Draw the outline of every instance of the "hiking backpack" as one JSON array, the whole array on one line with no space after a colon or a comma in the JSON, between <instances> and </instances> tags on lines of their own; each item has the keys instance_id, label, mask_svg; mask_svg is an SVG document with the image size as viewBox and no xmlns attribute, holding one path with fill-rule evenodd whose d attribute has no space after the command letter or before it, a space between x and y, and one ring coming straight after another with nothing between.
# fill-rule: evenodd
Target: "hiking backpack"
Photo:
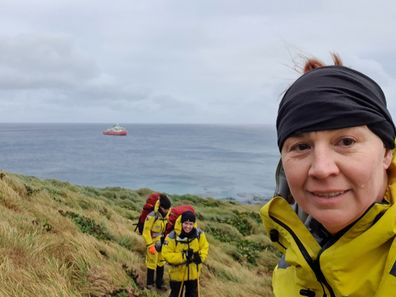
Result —
<instances>
[{"instance_id":1,"label":"hiking backpack","mask_svg":"<svg viewBox=\"0 0 396 297\"><path fill-rule=\"evenodd\" d=\"M196 214L194 208L190 205L180 205L172 208L171 208L166 227L165 234L164 233L165 236L171 232L174 228L174 225L178 217L183 213L187 211L191 211L192 213Z\"/></svg>"},{"instance_id":2,"label":"hiking backpack","mask_svg":"<svg viewBox=\"0 0 396 297\"><path fill-rule=\"evenodd\" d=\"M160 193L156 192L152 193L151 193L146 200L146 202L143 207L140 214L138 221L136 225L135 231L138 230L139 234L142 234L145 221L148 214L152 211L153 211L156 203L159 199L160 195Z\"/></svg>"}]
</instances>

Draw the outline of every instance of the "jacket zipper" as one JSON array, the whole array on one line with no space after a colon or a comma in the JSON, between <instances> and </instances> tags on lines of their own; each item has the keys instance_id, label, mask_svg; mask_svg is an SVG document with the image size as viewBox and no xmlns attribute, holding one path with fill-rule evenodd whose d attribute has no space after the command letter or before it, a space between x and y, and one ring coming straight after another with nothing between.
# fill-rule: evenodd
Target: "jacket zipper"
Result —
<instances>
[{"instance_id":1,"label":"jacket zipper","mask_svg":"<svg viewBox=\"0 0 396 297\"><path fill-rule=\"evenodd\" d=\"M313 261L309 254L302 243L297 236L288 225L284 224L283 222L272 216L270 216L272 220L273 220L278 224L288 231L292 236L296 243L301 253L314 273L318 281L321 285L323 289L324 294L323 297L326 297L327 295L323 287L323 284L327 289L331 297L336 297L331 287L325 278L320 268L319 260L320 256L324 250L323 248L319 253L316 261Z\"/></svg>"}]
</instances>

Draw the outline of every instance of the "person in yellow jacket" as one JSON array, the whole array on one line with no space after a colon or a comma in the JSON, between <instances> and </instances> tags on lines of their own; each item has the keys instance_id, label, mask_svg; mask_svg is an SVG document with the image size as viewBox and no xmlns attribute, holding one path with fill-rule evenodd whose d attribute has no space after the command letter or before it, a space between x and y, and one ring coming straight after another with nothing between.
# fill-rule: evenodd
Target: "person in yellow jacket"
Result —
<instances>
[{"instance_id":1,"label":"person in yellow jacket","mask_svg":"<svg viewBox=\"0 0 396 297\"><path fill-rule=\"evenodd\" d=\"M169 272L171 292L169 297L181 297L185 289L185 297L195 297L199 296L199 278L202 264L208 255L209 245L204 232L196 226L196 217L192 211L187 211L177 218L174 229L165 239L162 251L164 259L171 265Z\"/></svg>"},{"instance_id":2,"label":"person in yellow jacket","mask_svg":"<svg viewBox=\"0 0 396 297\"><path fill-rule=\"evenodd\" d=\"M142 234L146 244L147 249L145 262L147 269L147 274L146 287L149 289L153 288L154 284L154 274L155 276L155 281L157 289L165 289L163 286L163 280L165 260L163 259L161 251L161 246L164 239L164 233L166 229L166 225L170 208L171 208L171 202L169 198L166 194L161 193L159 199L156 203L153 211L147 215L144 225Z\"/></svg>"},{"instance_id":3,"label":"person in yellow jacket","mask_svg":"<svg viewBox=\"0 0 396 297\"><path fill-rule=\"evenodd\" d=\"M276 297L295 297L299 296L322 297L384 297L395 296L396 282L396 159L394 155L396 130L387 106L384 94L376 82L364 74L342 65L340 57L333 54L335 66L326 66L318 59L308 59L304 68L306 72L290 86L280 102L277 119L278 146L281 154L277 172L277 185L275 195L260 211L267 234L283 255L273 273L273 290Z\"/></svg>"}]
</instances>

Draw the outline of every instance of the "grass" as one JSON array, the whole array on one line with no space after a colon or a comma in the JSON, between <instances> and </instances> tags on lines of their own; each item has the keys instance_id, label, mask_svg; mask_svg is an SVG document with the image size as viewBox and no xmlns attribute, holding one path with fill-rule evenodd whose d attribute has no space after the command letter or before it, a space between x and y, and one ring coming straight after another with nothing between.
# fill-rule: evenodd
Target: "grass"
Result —
<instances>
[{"instance_id":1,"label":"grass","mask_svg":"<svg viewBox=\"0 0 396 297\"><path fill-rule=\"evenodd\" d=\"M0 176L0 277L0 297L52 297L56 296L75 297L125 297L140 296L151 297L162 296L159 292L144 290L146 268L144 267L145 244L142 237L133 230L145 199L152 190L146 189L131 190L117 187L105 188L83 187L56 180L42 180L34 177L2 172ZM175 195L171 197L174 205L191 204L196 209L199 219L198 224L206 232L210 245L209 256L203 268L200 284L201 296L225 296L230 297L271 296L271 272L278 259L278 255L272 247L268 238L264 236L258 212L261 205L247 205L232 201L225 201L188 195Z\"/></svg>"}]
</instances>

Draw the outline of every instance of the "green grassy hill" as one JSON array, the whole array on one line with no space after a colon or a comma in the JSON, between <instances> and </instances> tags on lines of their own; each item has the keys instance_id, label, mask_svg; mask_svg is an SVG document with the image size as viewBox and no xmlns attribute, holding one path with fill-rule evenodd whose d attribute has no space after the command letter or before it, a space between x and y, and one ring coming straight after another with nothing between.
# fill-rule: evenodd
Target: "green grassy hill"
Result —
<instances>
[{"instance_id":1,"label":"green grassy hill","mask_svg":"<svg viewBox=\"0 0 396 297\"><path fill-rule=\"evenodd\" d=\"M2 172L0 179L0 297L77 297L116 296L120 297L145 296L166 296L170 295L144 289L146 269L144 265L145 245L142 237L133 230L141 209L150 190L142 189L135 191L122 188L98 188L78 186L55 180L41 180L37 178ZM206 232L210 245L209 256L203 268L203 273L200 280L201 296L224 296L229 297L272 296L270 284L272 269L277 261L277 256L268 238L263 235L263 229L258 212L261 205L240 204L234 201L221 201L213 199L205 199L189 195L171 196L174 205L189 204L194 206L198 214L198 225Z\"/></svg>"}]
</instances>

